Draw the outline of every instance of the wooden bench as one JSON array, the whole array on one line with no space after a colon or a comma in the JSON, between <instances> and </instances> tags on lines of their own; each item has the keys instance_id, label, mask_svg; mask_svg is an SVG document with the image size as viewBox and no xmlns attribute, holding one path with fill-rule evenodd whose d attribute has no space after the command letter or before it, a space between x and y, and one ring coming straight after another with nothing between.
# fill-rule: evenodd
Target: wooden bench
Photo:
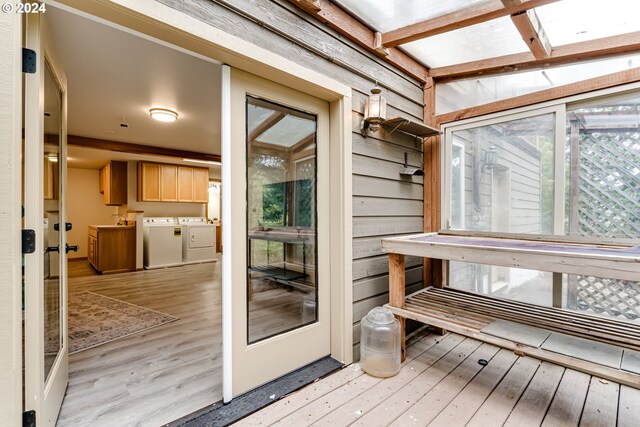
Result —
<instances>
[{"instance_id":1,"label":"wooden bench","mask_svg":"<svg viewBox=\"0 0 640 427\"><path fill-rule=\"evenodd\" d=\"M566 238L562 236L516 236L496 233L486 234L478 233L438 232L383 239L381 249L389 254L389 284L390 302L386 305L401 322L402 338L402 357L404 361L405 348L404 339L406 318L414 320L525 353L538 358L585 371L589 373L639 387L640 375L616 370L537 348L527 346L483 333L482 328L497 319L505 320L539 327L549 330L640 351L640 324L610 319L562 309L562 274L589 275L623 280L640 281L640 244L636 241L593 243L580 238ZM553 307L546 307L447 288L447 261L456 261L553 272ZM404 259L405 255L444 260L443 283L434 284L405 297L405 272Z\"/></svg>"}]
</instances>

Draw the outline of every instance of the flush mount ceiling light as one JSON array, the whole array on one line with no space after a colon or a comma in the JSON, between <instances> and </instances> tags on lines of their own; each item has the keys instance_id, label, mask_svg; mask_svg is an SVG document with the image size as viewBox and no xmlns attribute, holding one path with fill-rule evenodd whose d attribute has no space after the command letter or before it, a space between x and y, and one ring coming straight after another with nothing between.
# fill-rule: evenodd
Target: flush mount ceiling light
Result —
<instances>
[{"instance_id":1,"label":"flush mount ceiling light","mask_svg":"<svg viewBox=\"0 0 640 427\"><path fill-rule=\"evenodd\" d=\"M163 122L173 122L177 120L178 116L177 112L168 109L158 108L153 108L149 110L149 112L151 117L156 120Z\"/></svg>"}]
</instances>

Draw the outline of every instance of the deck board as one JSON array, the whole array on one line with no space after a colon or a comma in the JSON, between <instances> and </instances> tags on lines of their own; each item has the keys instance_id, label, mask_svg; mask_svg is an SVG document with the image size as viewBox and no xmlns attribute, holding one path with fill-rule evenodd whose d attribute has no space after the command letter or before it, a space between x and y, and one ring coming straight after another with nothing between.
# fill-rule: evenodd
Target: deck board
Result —
<instances>
[{"instance_id":1,"label":"deck board","mask_svg":"<svg viewBox=\"0 0 640 427\"><path fill-rule=\"evenodd\" d=\"M456 337L448 336L441 340L433 346L410 362L405 364L408 369L403 369L399 374L377 384L368 392L349 401L317 422L316 425L335 426L341 426L350 424L358 419L359 415L367 412L374 408L380 403L392 395L410 381L415 378L431 366L462 341L462 337Z\"/></svg>"},{"instance_id":2,"label":"deck board","mask_svg":"<svg viewBox=\"0 0 640 427\"><path fill-rule=\"evenodd\" d=\"M637 426L640 419L640 390L623 385L620 387L618 417L618 427L633 427Z\"/></svg>"},{"instance_id":3,"label":"deck board","mask_svg":"<svg viewBox=\"0 0 640 427\"><path fill-rule=\"evenodd\" d=\"M549 427L561 425L569 427L578 426L583 409L591 377L587 374L572 370L566 369L552 403L545 417L542 426Z\"/></svg>"},{"instance_id":4,"label":"deck board","mask_svg":"<svg viewBox=\"0 0 640 427\"><path fill-rule=\"evenodd\" d=\"M371 377L361 372L358 364L354 364L287 397L237 423L241 426L295 425L300 426L318 425L347 426L429 425L450 427L503 425L524 426L605 426L636 427L640 418L640 390L619 384L527 356L518 356L514 352L455 334L442 336L429 335L414 342L407 350L409 356L397 376L383 380ZM478 362L480 358L488 359L489 364L483 368ZM364 378L370 378L364 388Z\"/></svg>"},{"instance_id":5,"label":"deck board","mask_svg":"<svg viewBox=\"0 0 640 427\"><path fill-rule=\"evenodd\" d=\"M478 341L469 339L465 339L436 363L387 399L375 408L361 417L353 426L385 426L391 423L414 403L432 389L482 344Z\"/></svg>"},{"instance_id":6,"label":"deck board","mask_svg":"<svg viewBox=\"0 0 640 427\"><path fill-rule=\"evenodd\" d=\"M539 360L529 357L520 357L513 366L501 382L483 403L470 420L467 426L472 427L485 427L488 425L501 425L504 423L528 385L541 363Z\"/></svg>"},{"instance_id":7,"label":"deck board","mask_svg":"<svg viewBox=\"0 0 640 427\"><path fill-rule=\"evenodd\" d=\"M467 423L506 374L511 368L518 358L513 352L503 349L498 352L498 353L473 379L455 398L429 425L433 427L447 425L463 425Z\"/></svg>"},{"instance_id":8,"label":"deck board","mask_svg":"<svg viewBox=\"0 0 640 427\"><path fill-rule=\"evenodd\" d=\"M592 377L591 379L583 413L579 425L583 427L610 426L616 425L619 396L619 384Z\"/></svg>"},{"instance_id":9,"label":"deck board","mask_svg":"<svg viewBox=\"0 0 640 427\"><path fill-rule=\"evenodd\" d=\"M413 424L418 420L424 425L435 419L438 415L471 381L484 367L478 363L478 359L484 359L493 362L493 358L499 351L498 347L488 344L482 344L479 348L470 355L450 374L428 393L426 394L392 423L389 425L396 426L403 426Z\"/></svg>"}]
</instances>

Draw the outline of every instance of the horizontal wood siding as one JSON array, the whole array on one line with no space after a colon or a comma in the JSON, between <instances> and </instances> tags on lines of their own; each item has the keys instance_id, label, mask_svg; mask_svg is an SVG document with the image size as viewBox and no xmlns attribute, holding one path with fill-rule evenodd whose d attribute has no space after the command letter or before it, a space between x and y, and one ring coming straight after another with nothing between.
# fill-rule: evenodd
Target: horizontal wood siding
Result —
<instances>
[{"instance_id":1,"label":"horizontal wood siding","mask_svg":"<svg viewBox=\"0 0 640 427\"><path fill-rule=\"evenodd\" d=\"M376 81L387 99L387 115L404 117L423 121L424 93L419 82L348 40L285 0L156 0L161 3L192 16L226 32L253 43L302 65L336 79L352 88L353 202L353 240L354 356L358 360L359 321L371 308L388 302L388 258L380 251L380 237L423 232L423 177L401 178L399 174L407 152L409 166L421 167L423 162L422 142L411 136L382 129L365 137L359 133L366 99ZM420 258L408 257L406 261L408 290L422 287L422 262Z\"/></svg>"}]
</instances>

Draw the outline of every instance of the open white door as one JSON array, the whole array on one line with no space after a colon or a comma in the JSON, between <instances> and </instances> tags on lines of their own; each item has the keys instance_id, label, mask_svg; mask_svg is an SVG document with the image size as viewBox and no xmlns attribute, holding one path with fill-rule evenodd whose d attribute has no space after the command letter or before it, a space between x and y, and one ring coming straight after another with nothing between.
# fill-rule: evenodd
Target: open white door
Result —
<instances>
[{"instance_id":1,"label":"open white door","mask_svg":"<svg viewBox=\"0 0 640 427\"><path fill-rule=\"evenodd\" d=\"M223 234L224 366L224 401L232 398L330 354L330 283L329 106L327 102L239 70L223 67L223 108L230 116L223 115L223 180L228 190L223 204L225 223Z\"/></svg>"},{"instance_id":2,"label":"open white door","mask_svg":"<svg viewBox=\"0 0 640 427\"><path fill-rule=\"evenodd\" d=\"M68 381L67 298L67 272L66 253L74 247L68 247L65 235L67 227L64 202L66 187L66 78L56 63L54 53L47 41L44 17L40 14L29 14L27 18L25 46L37 54L36 73L25 75L25 124L23 196L24 216L24 228L35 230L35 252L25 255L25 298L24 329L25 355L24 359L25 377L25 411L35 410L37 426L55 426Z\"/></svg>"}]
</instances>

